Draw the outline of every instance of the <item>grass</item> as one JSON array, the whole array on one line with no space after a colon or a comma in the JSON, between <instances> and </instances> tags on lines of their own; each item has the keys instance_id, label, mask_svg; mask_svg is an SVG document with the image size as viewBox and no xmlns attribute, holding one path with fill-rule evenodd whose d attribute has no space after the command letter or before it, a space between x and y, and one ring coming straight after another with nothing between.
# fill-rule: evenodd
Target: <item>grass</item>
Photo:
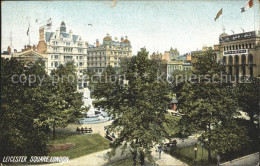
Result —
<instances>
[{"instance_id":1,"label":"grass","mask_svg":"<svg viewBox=\"0 0 260 166\"><path fill-rule=\"evenodd\" d=\"M70 143L75 144L75 146L65 151L61 151L53 152L48 153L49 156L69 156L70 159L76 158L81 156L85 155L104 150L109 148L110 142L98 134L82 134L78 135L57 135L57 138L54 140L49 141L49 144L61 144Z\"/></svg>"}]
</instances>

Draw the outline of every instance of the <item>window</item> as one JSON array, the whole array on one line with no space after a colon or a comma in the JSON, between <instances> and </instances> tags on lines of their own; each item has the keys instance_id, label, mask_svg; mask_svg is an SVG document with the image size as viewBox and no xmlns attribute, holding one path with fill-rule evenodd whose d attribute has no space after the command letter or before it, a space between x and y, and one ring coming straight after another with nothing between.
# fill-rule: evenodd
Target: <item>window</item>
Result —
<instances>
[{"instance_id":1,"label":"window","mask_svg":"<svg viewBox=\"0 0 260 166\"><path fill-rule=\"evenodd\" d=\"M58 65L58 62L55 62L55 67L58 67L59 63Z\"/></svg>"}]
</instances>

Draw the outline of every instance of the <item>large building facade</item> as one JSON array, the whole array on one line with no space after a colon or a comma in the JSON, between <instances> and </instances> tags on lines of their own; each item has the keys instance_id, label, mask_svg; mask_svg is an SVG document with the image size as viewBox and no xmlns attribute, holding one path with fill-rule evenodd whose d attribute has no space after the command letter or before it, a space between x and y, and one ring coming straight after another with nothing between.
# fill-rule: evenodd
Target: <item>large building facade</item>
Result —
<instances>
[{"instance_id":1,"label":"large building facade","mask_svg":"<svg viewBox=\"0 0 260 166\"><path fill-rule=\"evenodd\" d=\"M132 57L132 47L130 42L127 38L127 35L124 39L122 36L120 41L114 40L112 40L112 37L107 34L107 36L103 39L103 43L101 44L100 45L99 40L96 40L96 45L94 46L88 46L87 66L89 70L93 70L97 73L102 73L107 66L118 67L120 66L120 61L121 63L122 58L131 57Z\"/></svg>"},{"instance_id":2,"label":"large building facade","mask_svg":"<svg viewBox=\"0 0 260 166\"><path fill-rule=\"evenodd\" d=\"M238 34L230 35L223 33L219 36L220 50L221 55L223 63L226 67L226 72L232 76L238 76L236 77L245 76L251 76L256 77L260 76L260 32L258 31L250 31L252 32L247 32Z\"/></svg>"},{"instance_id":3,"label":"large building facade","mask_svg":"<svg viewBox=\"0 0 260 166\"><path fill-rule=\"evenodd\" d=\"M55 69L61 64L65 64L66 62L73 61L75 64L77 68L78 72L82 73L83 70L86 69L87 65L87 48L86 44L79 35L74 35L71 29L68 34L66 30L66 26L65 22L62 22L59 28L57 28L56 32L51 32L47 31L44 27L40 27L39 32L39 42L37 46L37 51L38 53L47 55L48 59L48 70L47 68L48 73L52 73L50 72Z\"/></svg>"}]
</instances>

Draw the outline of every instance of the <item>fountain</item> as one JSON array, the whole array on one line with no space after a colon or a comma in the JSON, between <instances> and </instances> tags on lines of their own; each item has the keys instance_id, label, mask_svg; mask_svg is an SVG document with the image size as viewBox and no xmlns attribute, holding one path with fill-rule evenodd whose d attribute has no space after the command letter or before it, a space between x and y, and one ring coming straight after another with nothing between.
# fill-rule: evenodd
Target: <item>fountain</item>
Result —
<instances>
[{"instance_id":1,"label":"fountain","mask_svg":"<svg viewBox=\"0 0 260 166\"><path fill-rule=\"evenodd\" d=\"M103 110L99 110L95 108L94 109L93 102L94 99L91 99L90 95L90 91L87 87L80 91L83 92L83 100L84 104L83 107L90 107L87 113L85 118L82 119L78 122L81 124L92 124L105 122L111 119L110 118L109 116L108 118L108 114Z\"/></svg>"}]
</instances>

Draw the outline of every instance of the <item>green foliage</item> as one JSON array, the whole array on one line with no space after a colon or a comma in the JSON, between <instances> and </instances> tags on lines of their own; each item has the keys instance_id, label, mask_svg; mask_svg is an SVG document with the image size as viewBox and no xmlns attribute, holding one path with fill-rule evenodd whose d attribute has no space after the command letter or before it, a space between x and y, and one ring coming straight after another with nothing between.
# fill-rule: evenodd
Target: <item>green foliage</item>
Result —
<instances>
[{"instance_id":1,"label":"green foliage","mask_svg":"<svg viewBox=\"0 0 260 166\"><path fill-rule=\"evenodd\" d=\"M120 68L121 73L116 73L112 67L108 67L101 77L102 82L99 82L95 87L93 94L97 100L94 104L104 109L112 116L114 120L109 128L110 132L116 132L118 136L117 137L113 144L113 151L110 153L113 154L116 148L120 147L124 150L126 147L130 147L135 162L138 154L140 157L140 162L143 166L145 157L150 157L151 149L154 145L162 141L162 139L168 136L163 124L166 120L165 115L167 106L170 101L168 93L168 83L157 81L157 75L159 70L159 64L148 59L148 52L144 49L142 49L137 56L133 57L125 63L124 68ZM129 84L124 84L123 78L127 80ZM110 77L110 81L105 82L106 78L108 81Z\"/></svg>"},{"instance_id":2,"label":"green foliage","mask_svg":"<svg viewBox=\"0 0 260 166\"><path fill-rule=\"evenodd\" d=\"M46 146L48 127L45 125L39 126L36 121L37 118L41 112L44 107L42 104L43 100L39 100L40 97L36 97L41 95L42 87L35 85L29 85L28 81L23 83L19 82L19 77L20 75L24 74L28 76L33 70L35 75L38 75L42 77L46 75L41 61L37 62L35 65L30 68L26 68L23 64L18 61L14 59L8 60L1 58L1 100L0 123L0 128L1 132L0 137L0 156L7 155L46 155ZM12 77L15 78L13 80L18 83L15 83L12 81ZM15 75L19 76L18 77L13 77Z\"/></svg>"},{"instance_id":3,"label":"green foliage","mask_svg":"<svg viewBox=\"0 0 260 166\"><path fill-rule=\"evenodd\" d=\"M66 127L69 123L77 120L82 117L81 113L83 102L83 94L78 92L77 91L77 78L75 66L72 62L68 62L68 63L64 65L60 65L56 70L52 71L51 75L52 77L52 82L47 82L46 87L49 91L47 99L48 100L47 105L47 110L45 115L45 121L42 123L46 123L51 126L52 126L53 130L53 136L55 139L55 127Z\"/></svg>"},{"instance_id":4,"label":"green foliage","mask_svg":"<svg viewBox=\"0 0 260 166\"><path fill-rule=\"evenodd\" d=\"M64 127L71 121L76 119L81 116L80 111L82 104L82 94L76 92L76 82L69 82L65 80L70 74L75 76L75 68L72 64L68 64L57 69L54 73L60 76L65 77L63 82L60 81L53 85L53 79L46 74L43 60L36 61L36 63L30 67L26 67L20 62L14 59L8 60L1 58L1 101L0 124L1 133L0 136L0 156L7 155L46 155L46 144L48 137L47 137L50 125L55 129L56 126ZM23 75L21 81L19 81L19 77Z\"/></svg>"},{"instance_id":5,"label":"green foliage","mask_svg":"<svg viewBox=\"0 0 260 166\"><path fill-rule=\"evenodd\" d=\"M255 117L257 117L259 114L259 98L260 98L259 94L260 90L260 82L258 79L254 78L250 78L247 82L243 81L240 84L239 82L235 88L236 96L236 97L238 101L239 105L242 109L243 111L247 112L248 116L249 116L252 123L254 123Z\"/></svg>"},{"instance_id":6,"label":"green foliage","mask_svg":"<svg viewBox=\"0 0 260 166\"><path fill-rule=\"evenodd\" d=\"M212 58L212 51L210 50L198 57L198 61L194 66L193 73L194 77L193 82L185 83L180 91L179 108L182 112L184 114L179 122L180 128L184 137L199 131L204 131L199 139L204 143L209 152L209 160L211 159L211 150L221 153L233 150L237 150L243 146L244 144L248 142L248 138L244 129L238 127L234 117L238 115L237 107L237 103L234 96L234 92L232 86L223 78L221 78L221 73L224 73L224 68ZM214 78L214 81L211 79Z\"/></svg>"}]
</instances>

